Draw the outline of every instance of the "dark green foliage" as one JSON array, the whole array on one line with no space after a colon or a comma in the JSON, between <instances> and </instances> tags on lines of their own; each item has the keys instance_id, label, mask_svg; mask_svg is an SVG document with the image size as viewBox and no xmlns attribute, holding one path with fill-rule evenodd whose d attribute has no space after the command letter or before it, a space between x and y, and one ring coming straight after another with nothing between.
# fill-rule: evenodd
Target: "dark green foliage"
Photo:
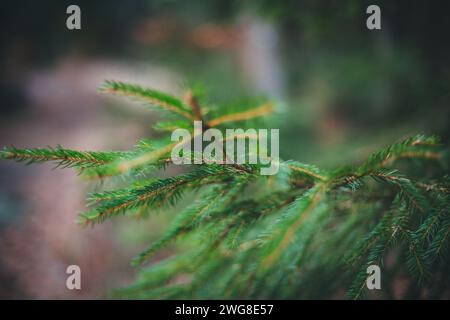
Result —
<instances>
[{"instance_id":1,"label":"dark green foliage","mask_svg":"<svg viewBox=\"0 0 450 320\"><path fill-rule=\"evenodd\" d=\"M121 214L143 217L154 211L177 205L177 201L188 191L195 198L187 208L182 208L161 238L153 243L132 261L137 266L152 260L154 253L177 241L184 241L184 250L144 268L133 286L115 291L116 297L147 298L332 298L339 297L360 298L366 295L367 266L374 264L381 266L383 286L379 296L386 298L418 297L448 298L450 287L448 275L450 270L449 243L450 222L449 199L448 154L437 138L417 135L397 142L374 154L361 165L328 171L294 161L280 161L280 170L276 176L261 176L258 165L234 165L206 164L193 166L181 175L160 179L149 179L148 175L171 165L170 152L174 144L167 138L156 141L141 141L134 150L127 152L81 152L63 149L27 149L5 148L0 154L1 158L32 162L54 161L63 167L76 167L82 175L91 179L122 175L129 184L126 188L90 194L89 200L90 210L80 215L81 224L94 224ZM192 129L192 120L202 120L207 127L214 127L228 122L245 121L263 116L272 111L272 105L266 104L227 113L205 111L191 93L184 101L169 95L132 85L109 81L101 90L135 98L159 107L173 115L155 126L163 132L179 128ZM394 294L399 278L412 290L401 296Z\"/></svg>"}]
</instances>

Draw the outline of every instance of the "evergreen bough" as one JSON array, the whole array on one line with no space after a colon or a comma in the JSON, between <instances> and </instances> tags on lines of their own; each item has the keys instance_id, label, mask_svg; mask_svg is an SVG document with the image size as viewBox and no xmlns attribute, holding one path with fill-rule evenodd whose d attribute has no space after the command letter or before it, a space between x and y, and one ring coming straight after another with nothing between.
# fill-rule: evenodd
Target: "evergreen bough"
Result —
<instances>
[{"instance_id":1,"label":"evergreen bough","mask_svg":"<svg viewBox=\"0 0 450 320\"><path fill-rule=\"evenodd\" d=\"M450 287L449 235L450 231L448 153L437 137L418 135L401 140L372 155L363 164L332 170L325 170L295 161L280 161L280 170L276 176L260 176L258 165L232 165L210 164L193 165L184 173L177 176L159 179L151 175L171 164L170 152L174 144L169 137L170 131L176 128L192 129L192 120L201 120L208 127L223 128L227 124L251 120L269 114L273 108L269 102L253 108L204 108L190 91L183 100L158 91L120 82L106 81L101 91L129 97L162 110L167 121L157 123L155 129L166 133L167 137L157 140L141 140L133 150L126 152L96 152L68 150L61 147L42 149L21 149L7 147L0 151L0 157L30 163L51 161L62 167L72 167L80 174L90 179L109 179L114 176L122 176L128 187L90 194L88 201L90 210L79 215L79 222L84 225L99 223L119 215L145 217L150 213L175 205L185 192L194 198L189 206L181 209L160 239L153 243L132 261L136 266L151 261L155 253L176 241L183 241L183 252L153 263L143 269L134 284L114 292L113 297L138 298L331 298L342 297L344 292L352 299L362 298L368 291L366 287L367 267L375 263L382 269L382 289L378 297L389 298L399 297L395 290L401 282L406 289L401 298L448 298Z\"/></svg>"}]
</instances>

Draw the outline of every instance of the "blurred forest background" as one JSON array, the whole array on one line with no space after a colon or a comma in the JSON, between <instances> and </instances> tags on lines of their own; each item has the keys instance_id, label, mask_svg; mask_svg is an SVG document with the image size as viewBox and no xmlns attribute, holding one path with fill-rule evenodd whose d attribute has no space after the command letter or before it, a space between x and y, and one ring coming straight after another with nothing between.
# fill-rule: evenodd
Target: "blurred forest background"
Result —
<instances>
[{"instance_id":1,"label":"blurred forest background","mask_svg":"<svg viewBox=\"0 0 450 320\"><path fill-rule=\"evenodd\" d=\"M439 135L447 142L449 138L448 120L450 113L450 18L450 2L417 0L379 1L348 0L246 1L219 0L201 1L160 0L34 1L19 0L0 2L0 146L37 147L60 144L68 148L92 150L122 150L130 148L140 137L155 135L150 126L157 120L157 114L121 100L100 95L96 90L105 78L141 84L181 95L189 87L203 90L212 102L230 103L242 97L262 95L278 101L283 107L276 120L280 129L280 157L328 167L357 162L375 150L404 136L420 132ZM96 187L83 182L70 170L51 170L51 164L28 167L5 161L0 163L0 298L105 298L111 289L130 283L136 271L130 265L130 258L159 236L170 216L152 216L148 221L132 221L121 219L91 228L81 228L74 223L77 213L83 210L85 191ZM65 288L65 271L68 264L78 264L82 270L82 291L70 291ZM371 4L380 5L382 12L382 31L369 31L366 27L366 7ZM66 28L66 7L75 3L81 7L82 30L72 32Z\"/></svg>"}]
</instances>

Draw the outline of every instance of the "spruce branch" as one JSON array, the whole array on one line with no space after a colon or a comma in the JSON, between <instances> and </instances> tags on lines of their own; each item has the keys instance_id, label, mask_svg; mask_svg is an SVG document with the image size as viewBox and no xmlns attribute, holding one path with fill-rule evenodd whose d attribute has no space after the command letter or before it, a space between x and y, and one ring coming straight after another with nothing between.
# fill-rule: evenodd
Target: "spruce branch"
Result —
<instances>
[{"instance_id":1,"label":"spruce branch","mask_svg":"<svg viewBox=\"0 0 450 320\"><path fill-rule=\"evenodd\" d=\"M242 121L251 119L264 116L271 113L273 110L273 105L269 102L258 107L241 112L239 112L222 116L209 121L208 124L209 127L215 127L219 125L224 123L231 122Z\"/></svg>"},{"instance_id":2,"label":"spruce branch","mask_svg":"<svg viewBox=\"0 0 450 320\"><path fill-rule=\"evenodd\" d=\"M80 215L80 224L88 224L101 222L108 218L117 215L131 209L135 209L142 206L148 206L157 207L167 203L173 205L178 198L180 197L184 187L188 186L195 181L200 181L204 179L219 176L224 176L231 173L238 174L239 172L231 167L226 167L215 165L210 165L180 176L163 179L152 182L147 185L101 193L91 195L90 201L96 205L95 209Z\"/></svg>"},{"instance_id":3,"label":"spruce branch","mask_svg":"<svg viewBox=\"0 0 450 320\"><path fill-rule=\"evenodd\" d=\"M177 143L170 141L167 133L178 128L187 129L194 140L192 120L203 121L204 130L233 122L261 118L274 110L271 103L248 109L243 107L212 114L201 105L197 97L190 91L182 99L154 90L123 82L107 81L101 91L129 97L148 103L176 116L157 123L155 127L164 136L160 139L142 140L131 150L124 152L76 151L62 148L20 149L9 147L0 151L0 158L27 162L53 162L62 167L73 167L89 179L120 176L122 184L109 190L91 193L88 198L88 210L80 215L80 223L86 225L99 223L122 214L135 218L145 218L155 211L164 211L172 206L179 209L163 235L144 249L133 261L136 266L151 261L149 268L145 266L133 285L115 292L115 297L138 298L331 298L346 290L348 298L359 299L369 294L366 287L367 267L375 263L382 267L387 277L408 276L408 281L421 293L444 297L450 287L440 281L449 271L450 224L448 152L436 136L417 135L398 141L373 154L361 164L327 170L292 160L279 160L279 171L276 176L259 176L260 165L210 163L184 167L183 173L173 176L157 178L171 163L170 152ZM154 261L154 254L163 250L170 255L167 259ZM186 245L181 252L169 246L181 240ZM192 203L182 209L179 200L184 197ZM392 266L384 263L388 255L394 260ZM381 293L386 296L392 295L392 287ZM222 142L239 137L223 137ZM240 136L252 140L259 136Z\"/></svg>"},{"instance_id":4,"label":"spruce branch","mask_svg":"<svg viewBox=\"0 0 450 320\"><path fill-rule=\"evenodd\" d=\"M101 92L110 93L133 98L141 101L146 102L179 115L189 120L193 120L194 119L189 109L185 107L182 101L168 94L155 90L142 88L141 86L132 84L108 80L104 84L100 89Z\"/></svg>"},{"instance_id":5,"label":"spruce branch","mask_svg":"<svg viewBox=\"0 0 450 320\"><path fill-rule=\"evenodd\" d=\"M26 162L26 164L48 162L56 162L58 167L66 168L71 167L82 169L104 165L126 155L126 152L105 152L83 151L77 151L64 148L58 145L56 148L48 147L49 148L31 149L19 149L15 147L5 147L0 152L0 158L14 160L18 162Z\"/></svg>"}]
</instances>

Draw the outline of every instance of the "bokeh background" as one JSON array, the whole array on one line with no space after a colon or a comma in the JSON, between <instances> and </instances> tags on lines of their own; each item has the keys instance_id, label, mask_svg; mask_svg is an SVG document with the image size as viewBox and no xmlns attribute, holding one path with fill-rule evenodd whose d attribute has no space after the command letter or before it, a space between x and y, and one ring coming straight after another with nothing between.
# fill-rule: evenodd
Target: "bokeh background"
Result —
<instances>
[{"instance_id":1,"label":"bokeh background","mask_svg":"<svg viewBox=\"0 0 450 320\"><path fill-rule=\"evenodd\" d=\"M376 149L407 135L418 133L439 134L445 142L449 140L450 90L450 18L450 2L417 0L377 1L350 0L244 1L218 0L201 1L157 0L35 1L18 0L0 2L0 146L37 147L60 144L69 148L93 150L126 150L141 137L155 135L150 126L158 119L157 114L126 102L98 94L97 89L104 79L126 80L181 95L189 87L202 88L211 101L226 103L241 97L264 95L280 103L282 110L276 117L281 130L280 157L328 167L358 162ZM0 298L48 299L105 298L110 290L130 283L136 271L129 263L131 258L159 235L170 217L158 215L144 221L120 219L90 228L81 228L75 224L77 213L83 210L85 193L97 187L83 182L71 170L52 170L52 165L25 166L5 161L0 163ZM66 266L76 264L82 268L82 291L70 291L65 288ZM382 11L382 31L369 31L366 27L366 9L369 4L378 4ZM66 28L66 7L74 3L81 7L82 30L71 31Z\"/></svg>"}]
</instances>

